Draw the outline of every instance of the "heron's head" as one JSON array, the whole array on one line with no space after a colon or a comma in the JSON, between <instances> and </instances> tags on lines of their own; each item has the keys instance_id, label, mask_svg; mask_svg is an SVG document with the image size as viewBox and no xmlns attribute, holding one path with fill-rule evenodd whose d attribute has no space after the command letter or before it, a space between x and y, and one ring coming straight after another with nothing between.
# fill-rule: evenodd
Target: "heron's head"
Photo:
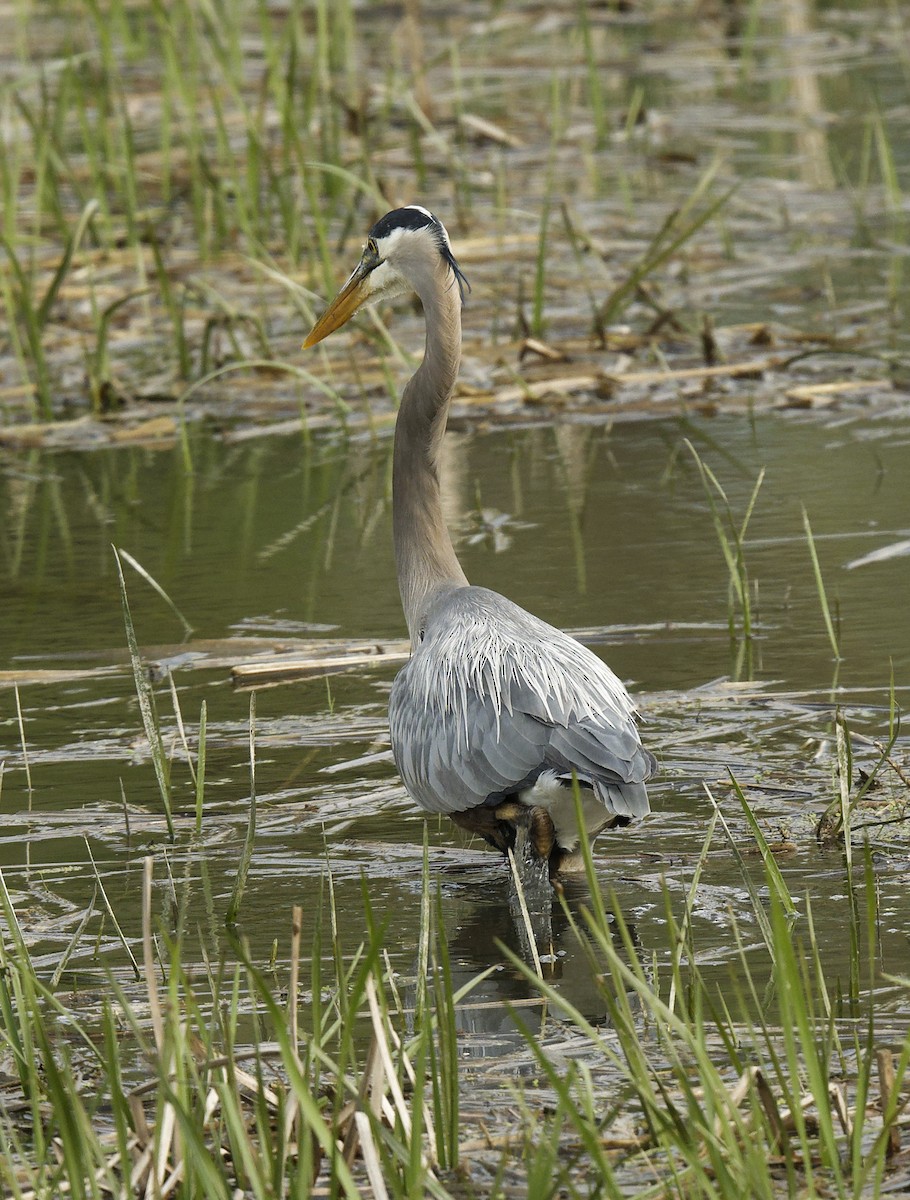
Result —
<instances>
[{"instance_id":1,"label":"heron's head","mask_svg":"<svg viewBox=\"0 0 910 1200\"><path fill-rule=\"evenodd\" d=\"M341 290L305 339L304 348L313 346L347 322L363 305L395 297L408 292L424 293L435 284L441 266L450 286L458 286L462 299L467 283L453 255L446 229L434 215L418 204L387 212L371 229L359 263Z\"/></svg>"}]
</instances>

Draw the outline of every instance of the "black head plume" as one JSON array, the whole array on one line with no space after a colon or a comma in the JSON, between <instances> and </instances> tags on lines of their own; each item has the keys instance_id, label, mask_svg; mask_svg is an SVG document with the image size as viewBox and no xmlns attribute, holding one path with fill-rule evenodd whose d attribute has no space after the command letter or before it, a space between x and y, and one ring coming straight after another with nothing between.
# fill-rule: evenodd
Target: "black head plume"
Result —
<instances>
[{"instance_id":1,"label":"black head plume","mask_svg":"<svg viewBox=\"0 0 910 1200\"><path fill-rule=\"evenodd\" d=\"M398 229L429 229L434 236L439 252L451 270L459 288L460 297L463 305L467 294L472 289L453 254L447 232L441 222L427 209L418 205L409 205L389 212L377 221L370 231L370 237L377 241L388 236Z\"/></svg>"}]
</instances>

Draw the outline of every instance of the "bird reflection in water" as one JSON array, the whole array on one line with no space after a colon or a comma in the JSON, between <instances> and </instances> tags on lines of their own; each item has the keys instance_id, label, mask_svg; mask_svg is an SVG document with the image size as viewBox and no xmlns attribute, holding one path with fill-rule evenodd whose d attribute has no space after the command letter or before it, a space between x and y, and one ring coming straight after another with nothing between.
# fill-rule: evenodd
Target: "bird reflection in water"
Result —
<instances>
[{"instance_id":1,"label":"bird reflection in water","mask_svg":"<svg viewBox=\"0 0 910 1200\"><path fill-rule=\"evenodd\" d=\"M453 989L458 990L497 962L501 965L480 982L458 1007L458 1024L464 1035L463 1050L466 1057L479 1058L509 1054L524 1047L524 1039L516 1024L516 1017L537 1036L568 1018L555 1002L544 1004L529 977L503 954L508 949L533 972L536 968L528 930L517 899L515 881L498 874L478 880L476 869L461 865L444 870L440 875L447 913L448 943ZM588 931L582 909L592 910L592 900L585 875L565 877L560 895L555 896L546 880L538 889L526 889L524 894L542 977L566 1002L594 1026L609 1026L609 998L615 983L594 966L601 957ZM612 924L614 949L625 959L627 955L618 925ZM636 925L626 922L626 931L637 953L642 948Z\"/></svg>"}]
</instances>

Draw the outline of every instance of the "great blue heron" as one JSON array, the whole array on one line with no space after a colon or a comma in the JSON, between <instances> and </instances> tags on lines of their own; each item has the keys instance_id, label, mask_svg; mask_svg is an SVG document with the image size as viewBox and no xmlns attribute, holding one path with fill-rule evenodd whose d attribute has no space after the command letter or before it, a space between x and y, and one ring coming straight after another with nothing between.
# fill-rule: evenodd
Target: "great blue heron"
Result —
<instances>
[{"instance_id":1,"label":"great blue heron","mask_svg":"<svg viewBox=\"0 0 910 1200\"><path fill-rule=\"evenodd\" d=\"M461 309L466 281L456 261L444 225L424 207L412 205L389 212L372 227L358 266L304 341L309 348L343 325L362 305L414 291L422 302L426 325L425 358L403 391L396 425L393 464L393 528L398 581L413 654L393 683L389 707L393 757L410 796L427 812L448 814L457 825L480 834L504 853L514 846L517 824L529 828L532 848L549 866L550 876L581 866L573 778L579 783L583 816L589 837L649 812L646 784L656 760L640 743L633 705L624 686L611 669L579 642L491 590L470 585L454 551L441 506L438 460L461 355Z\"/></svg>"}]
</instances>

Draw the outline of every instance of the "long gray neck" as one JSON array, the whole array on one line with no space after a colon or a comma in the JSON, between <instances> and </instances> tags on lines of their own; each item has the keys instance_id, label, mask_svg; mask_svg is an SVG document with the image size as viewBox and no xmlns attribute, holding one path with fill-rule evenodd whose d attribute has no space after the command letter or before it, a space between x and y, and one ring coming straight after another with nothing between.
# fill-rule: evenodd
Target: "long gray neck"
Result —
<instances>
[{"instance_id":1,"label":"long gray neck","mask_svg":"<svg viewBox=\"0 0 910 1200\"><path fill-rule=\"evenodd\" d=\"M412 645L416 646L427 610L439 591L468 584L453 547L442 511L438 465L450 400L458 373L461 347L461 307L459 287L441 258L434 278L417 290L423 303L427 332L425 358L404 390L396 423L393 464L393 528L398 582Z\"/></svg>"}]
</instances>

